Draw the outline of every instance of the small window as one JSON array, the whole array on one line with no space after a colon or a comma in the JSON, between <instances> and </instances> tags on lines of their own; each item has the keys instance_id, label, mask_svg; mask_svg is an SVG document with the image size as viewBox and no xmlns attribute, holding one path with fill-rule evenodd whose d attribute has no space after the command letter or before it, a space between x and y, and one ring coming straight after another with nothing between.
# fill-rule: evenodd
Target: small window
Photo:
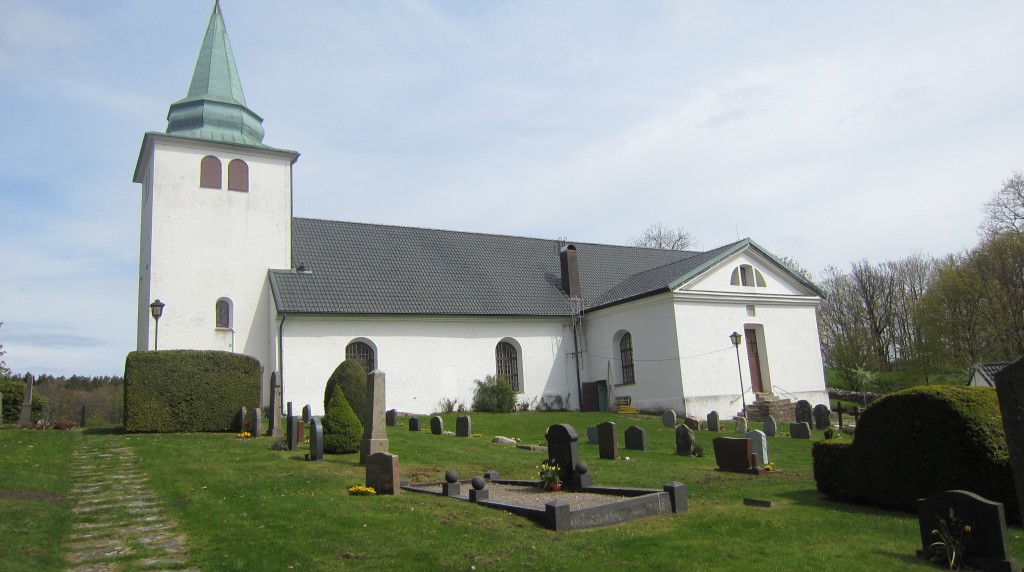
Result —
<instances>
[{"instance_id":1,"label":"small window","mask_svg":"<svg viewBox=\"0 0 1024 572\"><path fill-rule=\"evenodd\" d=\"M249 172L247 164L243 160L235 159L228 164L228 189L234 191L248 192L249 188Z\"/></svg>"},{"instance_id":2,"label":"small window","mask_svg":"<svg viewBox=\"0 0 1024 572\"><path fill-rule=\"evenodd\" d=\"M200 186L203 188L213 188L218 189L222 188L222 166L221 162L217 157L211 156L204 156L201 162L201 175Z\"/></svg>"},{"instance_id":3,"label":"small window","mask_svg":"<svg viewBox=\"0 0 1024 572\"><path fill-rule=\"evenodd\" d=\"M216 303L215 309L216 323L216 328L230 329L232 326L232 311L230 299L225 298L221 298Z\"/></svg>"},{"instance_id":4,"label":"small window","mask_svg":"<svg viewBox=\"0 0 1024 572\"><path fill-rule=\"evenodd\" d=\"M509 382L517 393L522 392L519 375L518 355L516 349L512 344L502 341L497 344L496 349L496 377L503 378Z\"/></svg>"},{"instance_id":5,"label":"small window","mask_svg":"<svg viewBox=\"0 0 1024 572\"><path fill-rule=\"evenodd\" d=\"M746 312L748 317L756 317L756 307L753 305L747 305L746 308Z\"/></svg>"},{"instance_id":6,"label":"small window","mask_svg":"<svg viewBox=\"0 0 1024 572\"><path fill-rule=\"evenodd\" d=\"M373 348L367 344L363 342L356 341L349 344L346 348L345 355L346 359L357 361L367 373L371 372L375 367L375 357Z\"/></svg>"},{"instance_id":7,"label":"small window","mask_svg":"<svg viewBox=\"0 0 1024 572\"><path fill-rule=\"evenodd\" d=\"M633 347L630 333L625 333L619 341L622 372L622 384L631 384L635 383L633 356Z\"/></svg>"}]
</instances>

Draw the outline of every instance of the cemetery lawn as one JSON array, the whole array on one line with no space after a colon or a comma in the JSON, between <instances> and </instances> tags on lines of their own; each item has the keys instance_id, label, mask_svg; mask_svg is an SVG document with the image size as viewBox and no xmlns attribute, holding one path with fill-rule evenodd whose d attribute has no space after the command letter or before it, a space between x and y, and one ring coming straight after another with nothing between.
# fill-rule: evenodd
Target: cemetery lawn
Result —
<instances>
[{"instance_id":1,"label":"cemetery lawn","mask_svg":"<svg viewBox=\"0 0 1024 572\"><path fill-rule=\"evenodd\" d=\"M663 427L660 417L591 413L472 414L473 431L482 437L461 438L409 432L405 417L388 430L391 452L400 456L402 478L414 482L441 481L446 470L455 469L463 480L496 469L505 479L533 479L544 454L490 443L494 435L520 438L521 444L542 445L545 428L554 423L568 422L581 434L580 451L597 485L654 488L675 480L688 486L689 513L629 522L608 527L558 533L511 514L437 496L407 492L397 496L360 497L347 495L346 488L365 482L357 455L328 455L323 463L303 462L306 446L296 453L270 450L271 438L238 440L232 434L139 434L11 430L0 431L0 489L65 495L72 485L66 467L79 440L107 440L134 451L137 465L189 541L189 565L206 570L334 570L338 569L453 570L730 570L940 570L914 555L920 543L915 515L831 502L816 492L812 471L811 442L782 436L769 438L769 454L779 471L762 477L716 472L710 432L695 432L708 456L689 459L675 455L674 430ZM65 566L62 546L75 520L66 501L0 498L0 569L60 570ZM586 427L610 420L617 423L620 455L631 460L600 460L596 445L586 445ZM633 423L646 428L650 451L624 450L623 431ZM1024 557L1024 530L1009 528L1012 555ZM773 508L745 507L744 497L772 501ZM447 429L454 429L456 414L442 416Z\"/></svg>"}]
</instances>

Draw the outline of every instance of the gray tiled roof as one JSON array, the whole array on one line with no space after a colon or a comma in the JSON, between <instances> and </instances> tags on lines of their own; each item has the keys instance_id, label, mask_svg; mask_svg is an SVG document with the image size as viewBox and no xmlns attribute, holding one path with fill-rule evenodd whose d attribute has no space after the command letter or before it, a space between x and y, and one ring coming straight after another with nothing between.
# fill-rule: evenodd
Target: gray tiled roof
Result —
<instances>
[{"instance_id":1,"label":"gray tiled roof","mask_svg":"<svg viewBox=\"0 0 1024 572\"><path fill-rule=\"evenodd\" d=\"M562 243L553 240L371 224L296 218L292 228L292 255L294 266L305 265L310 273L272 269L270 276L278 310L291 313L361 314L507 315L544 316L569 314L570 308L567 296L562 292L558 251ZM573 242L577 249L582 294L588 306L606 305L668 289L670 282L715 258L725 248L703 253Z\"/></svg>"},{"instance_id":2,"label":"gray tiled roof","mask_svg":"<svg viewBox=\"0 0 1024 572\"><path fill-rule=\"evenodd\" d=\"M985 382L991 387L995 387L995 378L996 374L1006 367L1010 362L1001 361L999 362L987 362L979 363L974 366L974 370L980 373Z\"/></svg>"}]
</instances>

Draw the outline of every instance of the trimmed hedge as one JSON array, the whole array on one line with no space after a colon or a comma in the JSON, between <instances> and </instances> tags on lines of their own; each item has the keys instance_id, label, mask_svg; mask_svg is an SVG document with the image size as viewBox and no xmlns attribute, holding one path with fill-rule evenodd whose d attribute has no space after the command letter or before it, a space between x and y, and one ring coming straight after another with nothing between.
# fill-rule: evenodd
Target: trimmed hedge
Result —
<instances>
[{"instance_id":1,"label":"trimmed hedge","mask_svg":"<svg viewBox=\"0 0 1024 572\"><path fill-rule=\"evenodd\" d=\"M1020 515L996 393L992 388L948 386L912 388L888 395L869 405L860 416L852 443L822 441L814 443L812 450L814 474L818 490L835 500L873 505L915 512L917 499L948 490L968 490L990 500L1003 503L1007 520L1020 521Z\"/></svg>"},{"instance_id":2,"label":"trimmed hedge","mask_svg":"<svg viewBox=\"0 0 1024 572\"><path fill-rule=\"evenodd\" d=\"M2 422L6 424L17 424L20 419L22 403L26 386L26 382L15 380L0 380L0 394L2 394ZM33 392L30 419L34 424L43 419L43 415L46 403L46 398Z\"/></svg>"},{"instance_id":3,"label":"trimmed hedge","mask_svg":"<svg viewBox=\"0 0 1024 572\"><path fill-rule=\"evenodd\" d=\"M339 388L344 394L349 405L362 424L365 418L367 374L362 366L356 360L344 360L335 370L330 377L325 388L324 407L326 412L334 391Z\"/></svg>"},{"instance_id":4,"label":"trimmed hedge","mask_svg":"<svg viewBox=\"0 0 1024 572\"><path fill-rule=\"evenodd\" d=\"M362 424L349 404L343 392L335 391L332 395L331 400L328 404L323 419L323 440L324 452L337 454L352 453L359 451L363 428Z\"/></svg>"},{"instance_id":5,"label":"trimmed hedge","mask_svg":"<svg viewBox=\"0 0 1024 572\"><path fill-rule=\"evenodd\" d=\"M241 407L253 408L259 406L262 381L262 368L258 360L250 356L221 351L199 350L132 351L126 359L124 390L124 427L127 432L229 432L235 429L238 412Z\"/></svg>"}]
</instances>

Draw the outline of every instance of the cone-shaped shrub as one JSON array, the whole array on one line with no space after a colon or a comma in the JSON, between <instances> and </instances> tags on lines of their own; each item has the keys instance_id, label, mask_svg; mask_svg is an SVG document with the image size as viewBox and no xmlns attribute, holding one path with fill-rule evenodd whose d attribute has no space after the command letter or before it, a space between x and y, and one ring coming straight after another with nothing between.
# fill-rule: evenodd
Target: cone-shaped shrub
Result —
<instances>
[{"instance_id":1,"label":"cone-shaped shrub","mask_svg":"<svg viewBox=\"0 0 1024 572\"><path fill-rule=\"evenodd\" d=\"M365 419L365 396L367 380L366 372L356 360L345 360L334 371L328 381L325 390L324 406L326 410L334 392L340 388L354 413L362 425Z\"/></svg>"},{"instance_id":2,"label":"cone-shaped shrub","mask_svg":"<svg viewBox=\"0 0 1024 572\"><path fill-rule=\"evenodd\" d=\"M323 440L324 452L338 454L353 453L358 451L363 431L362 424L350 406L343 392L335 390L326 408L326 413L323 419Z\"/></svg>"}]
</instances>

